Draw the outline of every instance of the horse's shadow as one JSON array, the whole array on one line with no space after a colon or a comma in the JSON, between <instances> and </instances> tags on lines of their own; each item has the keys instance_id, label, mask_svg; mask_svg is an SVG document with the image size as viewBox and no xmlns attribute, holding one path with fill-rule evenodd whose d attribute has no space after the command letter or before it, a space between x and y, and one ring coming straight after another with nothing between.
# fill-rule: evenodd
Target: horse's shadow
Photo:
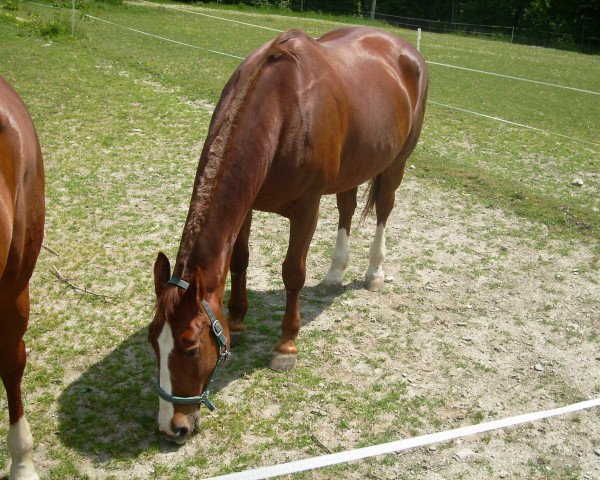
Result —
<instances>
[{"instance_id":1,"label":"horse's shadow","mask_svg":"<svg viewBox=\"0 0 600 480\"><path fill-rule=\"evenodd\" d=\"M162 439L157 429L156 416L158 403L155 391L156 360L147 340L147 328L142 328L121 343L104 358L89 368L63 391L59 398L59 433L62 443L83 453L99 463L136 457L143 452L177 450L177 446ZM285 292L281 289L264 291L249 291L250 308L244 322L246 329L240 345L235 348L233 357L219 374L211 390L216 393L231 382L257 369L268 368L273 345L279 338L285 302ZM304 288L301 295L303 302L303 325L311 324L344 291L362 288L362 282L353 282L333 291L320 285Z\"/></svg>"}]
</instances>

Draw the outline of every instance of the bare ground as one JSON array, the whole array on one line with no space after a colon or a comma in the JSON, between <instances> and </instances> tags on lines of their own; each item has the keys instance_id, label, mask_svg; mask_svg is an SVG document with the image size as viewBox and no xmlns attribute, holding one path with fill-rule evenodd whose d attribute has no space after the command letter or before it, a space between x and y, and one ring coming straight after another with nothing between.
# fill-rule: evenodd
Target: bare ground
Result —
<instances>
[{"instance_id":1,"label":"bare ground","mask_svg":"<svg viewBox=\"0 0 600 480\"><path fill-rule=\"evenodd\" d=\"M318 285L327 269L337 223L333 197L323 199L321 219L309 255L307 287L302 311L310 323L301 330L300 349L303 336L314 338L310 354L301 351L298 363L323 380L317 385L294 385L306 397L286 421L299 426L309 424L314 441L324 453L362 446L366 434L381 434L387 441L560 406L600 395L600 281L596 255L590 247L576 242L548 240L546 228L482 205L473 198L432 188L409 176L399 191L399 200L389 222L386 267L388 281L383 291L372 293L361 288L374 224L368 221L354 230L351 241L352 258L346 274L344 291L333 294L322 293ZM342 473L329 470L311 472L307 478L441 479L446 478L600 478L600 411L589 411L403 453L390 457L360 462ZM361 420L340 423L340 418L347 418L343 404L320 399L319 391L333 384L381 388L382 383L390 386L407 385L406 402L415 406L420 422L402 428L393 414L377 415L373 424ZM279 266L285 250L287 228L278 217L257 213L253 227L249 287L256 292L264 292L275 317L282 314L282 298L269 292L281 289ZM242 408L249 401L250 383L238 378L225 385L219 393L231 409ZM277 419L282 407L275 395L250 395L256 417ZM262 456L261 466L308 457L306 452L269 447ZM181 451L167 453L160 461L169 462L204 449L204 443L219 440L210 433L202 433ZM249 454L265 440L253 434L251 427L228 457L218 459L226 464L237 455ZM390 433L390 425L396 425L396 436ZM435 399L435 407L427 406L427 400ZM197 474L209 475L211 466Z\"/></svg>"},{"instance_id":2,"label":"bare ground","mask_svg":"<svg viewBox=\"0 0 600 480\"><path fill-rule=\"evenodd\" d=\"M306 322L300 333L298 368L306 370L318 382L293 382L294 376L270 372L264 364L241 375L226 371L217 384L217 398L225 405L214 415L203 414L202 431L180 449L165 444L156 455L141 454L124 462L111 463L112 456L101 453L79 455L71 445L79 469L91 478L172 478L159 470L204 454L210 461L203 467L188 466L188 474L199 479L219 472L218 468L261 448L261 466L423 434L560 406L600 396L600 279L594 247L574 241L550 239L546 228L482 204L475 198L435 188L409 174L399 191L396 207L389 221L387 233L386 284L380 292L369 292L361 287L375 225L371 219L355 227L351 239L351 259L341 291L327 293L318 284L327 270L338 223L334 197L323 198L320 221L309 253L307 282L303 295L303 316ZM598 409L360 462L344 470L328 469L307 473L303 478L397 479L496 478L600 479L600 413ZM252 226L249 289L263 305L263 312L251 306L248 317L263 315L268 310L268 324L276 330L284 309L280 268L287 242L287 224L278 217L257 212ZM345 397L351 387L383 400L397 389L401 412L360 412L354 420L350 409L356 406ZM96 356L65 372L62 385L53 385L56 395L116 346L105 342L96 348ZM237 438L217 429L219 417L246 409L248 416L244 433ZM39 470L46 473L56 464L53 439L37 438L35 456ZM250 327L243 340L252 348L242 356L249 361L271 350L271 341ZM279 445L290 432L310 431L311 447ZM115 315L120 305L95 305L95 315ZM282 399L287 391L297 392L301 400L290 408ZM212 459L211 445L229 444L225 454ZM74 301L68 297L51 308L58 315ZM108 292L135 289L122 278ZM272 422L270 435L252 426L261 421ZM32 362L43 362L43 353L33 353ZM158 217L157 223L169 224L173 219ZM127 315L139 315L134 305ZM124 436L128 425L118 425ZM48 282L47 274L35 280ZM51 422L61 423L53 413Z\"/></svg>"}]
</instances>

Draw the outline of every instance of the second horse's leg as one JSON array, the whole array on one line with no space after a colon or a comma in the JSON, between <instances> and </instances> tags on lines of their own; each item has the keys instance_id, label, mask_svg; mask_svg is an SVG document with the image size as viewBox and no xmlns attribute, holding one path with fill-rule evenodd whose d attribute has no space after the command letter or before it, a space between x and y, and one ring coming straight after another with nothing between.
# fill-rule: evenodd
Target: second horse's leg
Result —
<instances>
[{"instance_id":1,"label":"second horse's leg","mask_svg":"<svg viewBox=\"0 0 600 480\"><path fill-rule=\"evenodd\" d=\"M14 480L35 480L39 478L35 471L32 458L33 440L28 423L23 413L21 389L21 382L26 362L26 356L25 345L22 338L26 330L29 314L29 295L27 286L17 300L0 297L0 336L3 340L0 346L0 376L5 387L8 401L10 426L7 441L7 445L12 461L9 479Z\"/></svg>"}]
</instances>

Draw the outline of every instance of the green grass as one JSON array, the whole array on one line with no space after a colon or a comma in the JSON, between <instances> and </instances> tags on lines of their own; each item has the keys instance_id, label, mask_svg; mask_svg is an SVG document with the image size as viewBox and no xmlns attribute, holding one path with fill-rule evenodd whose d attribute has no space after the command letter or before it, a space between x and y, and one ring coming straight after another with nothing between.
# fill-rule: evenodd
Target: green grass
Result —
<instances>
[{"instance_id":1,"label":"green grass","mask_svg":"<svg viewBox=\"0 0 600 480\"><path fill-rule=\"evenodd\" d=\"M205 472L222 473L269 462L280 448L294 453L294 458L324 453L309 426L328 420L336 433L328 448L334 451L404 437L446 426L439 409L452 408L442 392L411 396L409 384L386 370L355 382L333 379L327 366L364 368L374 373L397 354L409 359L420 355L418 337L431 320L398 307L391 324L403 336L363 356L335 355L337 344L359 351L366 335L355 328L355 319L368 319L374 304L344 305L362 298L353 288L333 297L311 288L302 294L309 321L325 311L335 310L341 319L334 333L308 329L301 335L302 363L295 371L279 376L266 369L272 345L278 337L282 297L279 260L285 252L286 236L255 231L253 236L273 262L259 266L269 278L267 291L251 291L248 334L217 386L235 388L241 397L227 400L215 394L218 416L202 416L202 442L176 464L163 460L178 452L157 436L153 384L156 363L144 337L153 306L151 267L158 249L174 258L187 208L197 162L214 103L239 60L208 52L208 48L243 57L274 36L275 32L159 8L81 1L75 38L68 35L69 14L22 1L0 9L0 72L20 92L33 115L45 155L48 207L45 243L60 254L42 253L32 288L32 318L26 341L31 350L24 384L26 407L49 478L93 478L93 471L120 478L120 471L131 470L138 478L185 478ZM594 242L600 237L600 181L599 148L498 123L429 104L421 143L410 162L420 183L474 196L480 204L518 213L534 223L529 231L509 233L545 245L553 239L566 240L565 256L574 241ZM431 65L430 99L600 144L598 125L600 97L460 71ZM425 34L422 47L426 59L600 91L600 58L468 38ZM316 36L337 26L337 22L357 22L353 18L277 16L248 8L223 10L219 15L280 30L301 27ZM397 295L412 295L420 272L437 268L436 252L447 248L452 255L469 253L445 240L437 245L425 245L414 259L407 253L406 284ZM471 367L464 355L443 339L430 347L449 363L439 370L447 377L458 367ZM196 49L163 41L83 17L80 12L200 47ZM50 273L55 266L74 283L111 298L107 301L74 293ZM543 381L557 386L556 400L579 399L579 392L563 380L549 376ZM498 249L469 273L476 279L488 274L504 252ZM255 451L235 457L231 453L246 435L254 435ZM471 404L467 419L482 422L489 413ZM326 470L340 479L353 471L352 465ZM483 360L470 376L495 374ZM5 437L7 418L3 402L0 411L0 437ZM540 476L546 463L542 460L530 464L530 473ZM329 255L332 244L315 243L314 253ZM586 179L583 188L571 187L572 178L581 175ZM5 448L0 450L0 471L8 468ZM583 273L593 282L597 259ZM394 30L414 42L415 32ZM488 237L508 234L499 226ZM561 326L560 335L580 339ZM451 314L465 315L466 308L457 306ZM354 438L344 438L349 429L361 433ZM465 211L465 224L478 211ZM397 458L387 458L392 467L400 464Z\"/></svg>"}]
</instances>

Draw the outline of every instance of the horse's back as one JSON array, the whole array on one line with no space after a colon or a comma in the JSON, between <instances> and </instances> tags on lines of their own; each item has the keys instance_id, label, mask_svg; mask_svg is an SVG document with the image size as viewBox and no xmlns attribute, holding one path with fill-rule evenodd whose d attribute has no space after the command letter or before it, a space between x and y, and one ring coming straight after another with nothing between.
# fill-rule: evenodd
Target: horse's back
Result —
<instances>
[{"instance_id":1,"label":"horse's back","mask_svg":"<svg viewBox=\"0 0 600 480\"><path fill-rule=\"evenodd\" d=\"M25 287L32 273L41 247L44 219L44 174L42 156L36 131L28 111L20 97L4 79L0 76L0 283L4 294L10 290L19 290Z\"/></svg>"},{"instance_id":2,"label":"horse's back","mask_svg":"<svg viewBox=\"0 0 600 480\"><path fill-rule=\"evenodd\" d=\"M208 157L213 151L219 159L226 154L238 158L236 174L253 181L252 187L257 189L253 208L285 214L289 206L304 198L350 189L379 175L406 151L412 150L421 127L428 80L426 65L418 53L409 43L383 30L361 27L337 29L316 40L299 30L289 30L258 49L243 62L226 85L213 118L205 146Z\"/></svg>"},{"instance_id":3,"label":"horse's back","mask_svg":"<svg viewBox=\"0 0 600 480\"><path fill-rule=\"evenodd\" d=\"M428 83L428 74L425 62L414 47L399 37L383 30L363 27L349 27L333 31L318 39L327 59L333 64L338 76L331 81L329 88L344 91L348 106L346 128L343 136L338 177L330 192L344 190L357 180L361 183L379 173L404 152L413 149L422 126Z\"/></svg>"},{"instance_id":4,"label":"horse's back","mask_svg":"<svg viewBox=\"0 0 600 480\"><path fill-rule=\"evenodd\" d=\"M383 30L363 27L346 27L326 34L317 40L324 49L329 61L333 62L348 89L348 94L357 114L357 120L373 121L382 125L389 124L389 119L382 119L382 115L392 115L398 117L399 121L407 122L406 128L410 129L417 109L424 103L428 84L428 73L426 65L419 53L411 44L395 35Z\"/></svg>"}]
</instances>

